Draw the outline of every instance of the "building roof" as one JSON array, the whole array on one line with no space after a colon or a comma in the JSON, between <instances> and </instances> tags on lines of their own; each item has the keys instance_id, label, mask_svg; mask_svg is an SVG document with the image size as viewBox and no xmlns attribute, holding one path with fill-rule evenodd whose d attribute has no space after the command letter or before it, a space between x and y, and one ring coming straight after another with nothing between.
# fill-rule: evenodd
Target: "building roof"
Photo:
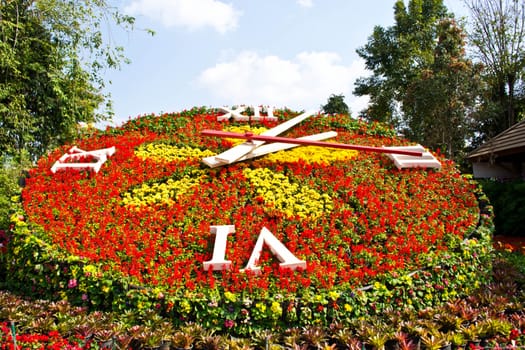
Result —
<instances>
[{"instance_id":1,"label":"building roof","mask_svg":"<svg viewBox=\"0 0 525 350\"><path fill-rule=\"evenodd\" d=\"M524 120L515 124L501 133L497 135L476 149L467 156L469 160L492 158L496 157L499 158L521 154L521 155L525 154L525 120Z\"/></svg>"}]
</instances>

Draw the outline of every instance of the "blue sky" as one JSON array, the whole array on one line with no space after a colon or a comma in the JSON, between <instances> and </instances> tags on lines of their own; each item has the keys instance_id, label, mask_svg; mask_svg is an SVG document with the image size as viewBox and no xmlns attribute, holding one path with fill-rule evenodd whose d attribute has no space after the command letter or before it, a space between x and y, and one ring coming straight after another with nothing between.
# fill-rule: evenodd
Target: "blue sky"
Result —
<instances>
[{"instance_id":1,"label":"blue sky","mask_svg":"<svg viewBox=\"0 0 525 350\"><path fill-rule=\"evenodd\" d=\"M115 125L147 113L176 112L196 106L218 107L242 104L253 105L267 105L278 108L286 107L298 110L319 110L331 94L344 94L348 105L354 114L365 107L368 99L364 97L359 98L352 95L355 79L369 74L354 50L365 45L376 24L385 27L393 25L393 6L396 0L233 0L229 1L209 0L120 0L118 6L121 11L136 17L136 29L130 33L111 33L116 44L124 46L131 63L116 71L106 72L106 79L110 82L105 89L112 95ZM445 5L459 17L468 13L460 0L444 0ZM157 35L151 36L144 32L145 27L154 30Z\"/></svg>"}]
</instances>

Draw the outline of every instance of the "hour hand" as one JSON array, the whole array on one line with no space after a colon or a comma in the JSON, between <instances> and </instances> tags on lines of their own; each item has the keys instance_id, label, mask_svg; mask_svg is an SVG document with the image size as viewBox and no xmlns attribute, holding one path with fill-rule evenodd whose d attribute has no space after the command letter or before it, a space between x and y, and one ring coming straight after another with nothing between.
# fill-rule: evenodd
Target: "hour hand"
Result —
<instances>
[{"instance_id":1,"label":"hour hand","mask_svg":"<svg viewBox=\"0 0 525 350\"><path fill-rule=\"evenodd\" d=\"M299 144L274 142L276 143L264 144L253 148L249 151L235 161L242 161L265 155L267 154L300 146ZM297 140L312 141L318 141L327 139L332 138L337 136L337 132L333 131L330 131L321 133L297 138ZM212 168L217 167L228 164L223 162L219 160L217 156L213 156L211 157L207 157L202 160L205 164ZM246 144L250 142L246 142L242 144Z\"/></svg>"}]
</instances>

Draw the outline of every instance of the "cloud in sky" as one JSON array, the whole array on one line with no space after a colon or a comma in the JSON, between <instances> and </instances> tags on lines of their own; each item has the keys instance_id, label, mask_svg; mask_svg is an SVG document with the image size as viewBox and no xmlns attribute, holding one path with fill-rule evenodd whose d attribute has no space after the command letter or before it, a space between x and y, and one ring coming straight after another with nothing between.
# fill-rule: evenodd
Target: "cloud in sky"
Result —
<instances>
[{"instance_id":1,"label":"cloud in sky","mask_svg":"<svg viewBox=\"0 0 525 350\"><path fill-rule=\"evenodd\" d=\"M320 105L325 103L331 94L344 94L354 115L364 108L368 102L368 98L356 98L351 96L355 79L369 74L365 69L363 61L357 60L348 65L342 64L340 56L332 52L301 52L290 60L285 59L272 55L262 56L252 51L243 51L226 61L217 64L202 71L197 80L198 85L216 98L229 104L243 104L268 105L278 107L317 109Z\"/></svg>"},{"instance_id":2,"label":"cloud in sky","mask_svg":"<svg viewBox=\"0 0 525 350\"><path fill-rule=\"evenodd\" d=\"M211 27L220 33L224 33L237 27L239 18L242 13L230 4L215 0L134 0L125 8L125 12L135 16L142 15L153 20L161 22L166 27L171 27L176 26L194 30L206 27Z\"/></svg>"},{"instance_id":3,"label":"cloud in sky","mask_svg":"<svg viewBox=\"0 0 525 350\"><path fill-rule=\"evenodd\" d=\"M297 0L296 3L303 7L313 7L313 0Z\"/></svg>"}]
</instances>

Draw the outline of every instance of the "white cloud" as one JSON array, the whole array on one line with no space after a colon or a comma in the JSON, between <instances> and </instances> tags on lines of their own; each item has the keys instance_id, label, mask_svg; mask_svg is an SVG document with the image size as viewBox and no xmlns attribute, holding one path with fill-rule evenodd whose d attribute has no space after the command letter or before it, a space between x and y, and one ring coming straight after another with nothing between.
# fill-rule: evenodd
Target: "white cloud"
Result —
<instances>
[{"instance_id":1,"label":"white cloud","mask_svg":"<svg viewBox=\"0 0 525 350\"><path fill-rule=\"evenodd\" d=\"M363 109L369 100L365 97L357 98L352 96L353 85L356 78L368 75L362 60L355 60L348 65L342 64L340 56L332 52L302 52L290 60L283 59L273 55L263 56L251 51L244 51L226 61L219 63L201 72L197 80L198 85L218 100L222 101L226 104L245 104L268 105L276 107L287 107L297 109L317 109L326 102L330 94L341 94L345 95L347 103L354 114Z\"/></svg>"},{"instance_id":2,"label":"white cloud","mask_svg":"<svg viewBox=\"0 0 525 350\"><path fill-rule=\"evenodd\" d=\"M313 1L311 0L296 0L297 4L298 4L303 7L313 7Z\"/></svg>"},{"instance_id":3,"label":"white cloud","mask_svg":"<svg viewBox=\"0 0 525 350\"><path fill-rule=\"evenodd\" d=\"M125 12L135 16L142 15L156 21L160 21L165 27L183 27L192 30L199 29L205 27L211 27L220 33L224 33L237 27L241 12L235 8L230 4L215 0L134 0L125 8Z\"/></svg>"}]
</instances>

